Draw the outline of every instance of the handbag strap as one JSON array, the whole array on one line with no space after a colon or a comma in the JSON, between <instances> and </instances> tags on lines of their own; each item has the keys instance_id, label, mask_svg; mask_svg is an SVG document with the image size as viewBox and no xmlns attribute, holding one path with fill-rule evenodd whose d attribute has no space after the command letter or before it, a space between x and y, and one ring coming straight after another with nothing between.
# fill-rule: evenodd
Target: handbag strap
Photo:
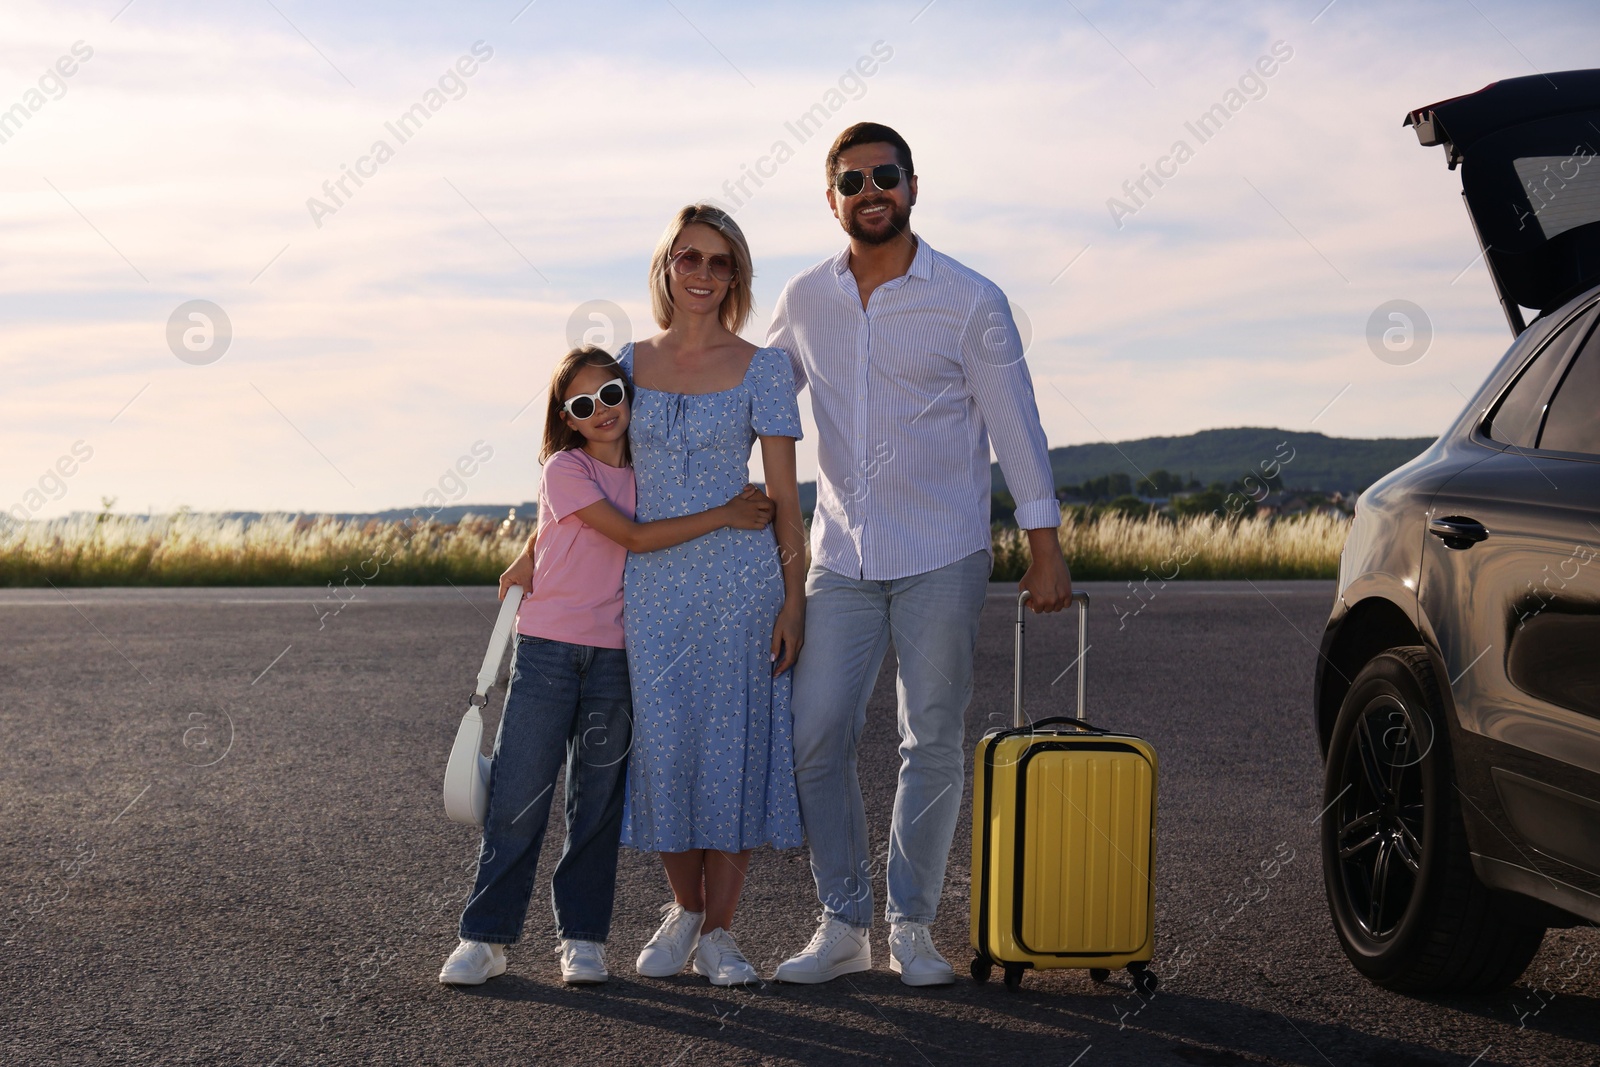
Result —
<instances>
[{"instance_id":1,"label":"handbag strap","mask_svg":"<svg viewBox=\"0 0 1600 1067\"><path fill-rule=\"evenodd\" d=\"M514 631L517 611L524 592L520 586L512 585L503 601L482 664L477 676L474 704L487 703L487 693L497 679Z\"/></svg>"}]
</instances>

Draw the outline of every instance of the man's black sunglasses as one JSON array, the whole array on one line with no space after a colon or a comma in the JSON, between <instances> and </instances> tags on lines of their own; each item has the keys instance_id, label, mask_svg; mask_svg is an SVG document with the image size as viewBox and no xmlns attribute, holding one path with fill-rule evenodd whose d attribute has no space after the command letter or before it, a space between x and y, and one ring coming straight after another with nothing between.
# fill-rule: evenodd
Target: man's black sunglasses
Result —
<instances>
[{"instance_id":1,"label":"man's black sunglasses","mask_svg":"<svg viewBox=\"0 0 1600 1067\"><path fill-rule=\"evenodd\" d=\"M851 197L859 194L865 189L866 177L870 174L873 186L880 191L892 190L899 185L902 174L909 175L905 168L897 164L884 164L873 167L841 172L833 179L833 186L838 193L846 197Z\"/></svg>"}]
</instances>

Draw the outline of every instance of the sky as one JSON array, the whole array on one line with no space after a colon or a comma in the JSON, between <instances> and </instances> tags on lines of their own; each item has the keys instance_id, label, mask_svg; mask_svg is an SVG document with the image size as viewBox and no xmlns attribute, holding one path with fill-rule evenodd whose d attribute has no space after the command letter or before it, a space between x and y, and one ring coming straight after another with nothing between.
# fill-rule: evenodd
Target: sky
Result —
<instances>
[{"instance_id":1,"label":"sky","mask_svg":"<svg viewBox=\"0 0 1600 1067\"><path fill-rule=\"evenodd\" d=\"M438 487L455 503L508 503L535 497L545 382L573 336L612 346L653 333L644 270L663 226L682 204L713 197L733 210L754 251L756 310L745 336L760 343L784 280L845 244L824 200L823 156L833 136L857 120L887 122L911 142L920 183L915 232L1004 288L1022 325L1043 426L1052 447L1253 424L1357 437L1436 435L1459 411L1511 342L1441 149L1423 149L1401 121L1407 110L1512 76L1593 65L1600 25L1583 6L1492 0L1231 4L875 2L738 5L697 0L570 5L541 0L321 4L303 0L104 0L50 4L6 0L0 28L0 509L41 519L77 511L266 510L357 511L416 506ZM800 478L815 477L814 424L804 395ZM1387 316L1390 301L1409 301L1412 331ZM1368 339L1395 325L1394 352ZM1227 121L1196 125L1217 104Z\"/></svg>"}]
</instances>

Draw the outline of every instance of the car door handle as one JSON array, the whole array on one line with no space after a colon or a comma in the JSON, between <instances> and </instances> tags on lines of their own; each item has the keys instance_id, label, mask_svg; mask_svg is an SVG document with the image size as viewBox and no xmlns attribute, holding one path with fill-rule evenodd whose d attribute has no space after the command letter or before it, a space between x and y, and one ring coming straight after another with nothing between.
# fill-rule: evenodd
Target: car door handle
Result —
<instances>
[{"instance_id":1,"label":"car door handle","mask_svg":"<svg viewBox=\"0 0 1600 1067\"><path fill-rule=\"evenodd\" d=\"M1482 524L1470 518L1457 516L1429 519L1428 532L1440 538L1449 549L1465 549L1488 538L1489 532Z\"/></svg>"}]
</instances>

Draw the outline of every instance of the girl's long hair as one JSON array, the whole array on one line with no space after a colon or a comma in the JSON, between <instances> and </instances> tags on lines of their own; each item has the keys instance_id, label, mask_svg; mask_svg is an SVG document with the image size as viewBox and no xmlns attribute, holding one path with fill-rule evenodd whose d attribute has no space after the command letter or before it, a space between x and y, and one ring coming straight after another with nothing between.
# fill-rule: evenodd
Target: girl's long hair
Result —
<instances>
[{"instance_id":1,"label":"girl's long hair","mask_svg":"<svg viewBox=\"0 0 1600 1067\"><path fill-rule=\"evenodd\" d=\"M543 464L556 453L582 447L586 440L580 432L568 426L563 417L564 397L574 378L584 367L597 367L612 371L623 380L626 394L625 402L631 407L634 399L634 387L627 373L610 353L599 347L587 345L570 350L558 363L549 387L546 419L539 461ZM625 436L623 456L625 463L631 465L631 446Z\"/></svg>"}]
</instances>

